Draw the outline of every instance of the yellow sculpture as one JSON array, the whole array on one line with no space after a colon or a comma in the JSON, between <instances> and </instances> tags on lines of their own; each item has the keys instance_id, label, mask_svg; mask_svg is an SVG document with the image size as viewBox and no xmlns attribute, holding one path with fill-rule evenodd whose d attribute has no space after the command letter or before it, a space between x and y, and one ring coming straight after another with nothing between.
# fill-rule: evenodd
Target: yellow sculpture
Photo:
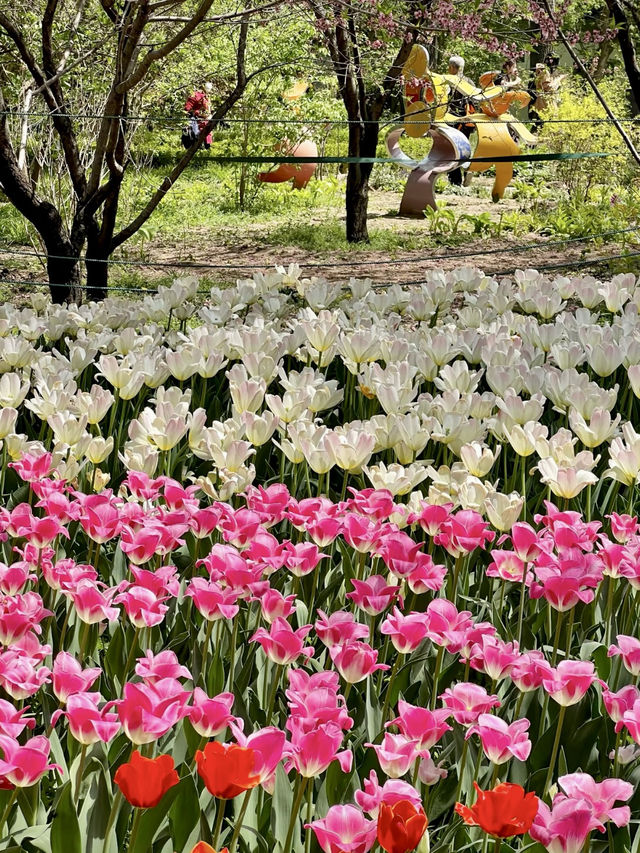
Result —
<instances>
[{"instance_id":1,"label":"yellow sculpture","mask_svg":"<svg viewBox=\"0 0 640 853\"><path fill-rule=\"evenodd\" d=\"M492 199L499 202L513 176L513 163L508 161L493 162L491 158L518 156L523 152L512 134L524 143L535 146L537 139L520 120L508 111L514 106L526 106L531 99L527 92L509 89L494 83L495 74L482 75L479 88L458 76L433 73L429 68L429 54L423 46L415 44L403 69L405 110L404 125L393 129L387 138L387 149L398 164L411 170L400 207L401 214L421 215L427 205L435 208L433 185L438 175L460 167L471 172L483 172L495 164L496 176L492 191ZM402 134L414 139L429 136L433 139L433 146L427 157L419 162L407 157L399 146ZM471 106L463 118L448 112L449 96L455 91L460 92ZM471 147L467 137L453 126L463 123L475 125L477 140L473 156L486 162L471 162Z\"/></svg>"}]
</instances>

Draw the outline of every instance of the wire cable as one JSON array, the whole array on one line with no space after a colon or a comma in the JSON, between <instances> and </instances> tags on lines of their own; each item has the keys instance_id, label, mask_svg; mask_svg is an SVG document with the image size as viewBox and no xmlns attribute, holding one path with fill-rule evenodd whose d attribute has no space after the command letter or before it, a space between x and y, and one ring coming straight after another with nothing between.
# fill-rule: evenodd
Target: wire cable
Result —
<instances>
[{"instance_id":1,"label":"wire cable","mask_svg":"<svg viewBox=\"0 0 640 853\"><path fill-rule=\"evenodd\" d=\"M0 247L0 254L22 257L74 261L80 263L87 261L109 265L175 269L232 270L263 270L273 265L267 264L210 264L202 262L179 261L174 263L168 262L137 261L126 259L93 259L82 256L73 257L26 251ZM574 243L589 242L617 235L633 233L640 231L640 225L552 241L532 241L528 243L508 247L504 250L516 254L552 246L563 246ZM441 255L433 255L411 258L380 260L375 262L375 266L430 262L434 260L447 260L453 258L464 258L490 255L500 253L495 249L467 250L463 252L451 252ZM295 263L302 268L307 269L346 268L359 266L367 261L357 261L321 262ZM457 247L441 247L454 249Z\"/></svg>"}]
</instances>

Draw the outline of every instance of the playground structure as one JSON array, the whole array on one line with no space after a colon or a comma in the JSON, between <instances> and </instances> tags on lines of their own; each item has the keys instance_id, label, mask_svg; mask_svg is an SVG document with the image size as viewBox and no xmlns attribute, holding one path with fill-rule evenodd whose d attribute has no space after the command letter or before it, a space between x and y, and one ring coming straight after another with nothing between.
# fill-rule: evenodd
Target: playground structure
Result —
<instances>
[{"instance_id":1,"label":"playground structure","mask_svg":"<svg viewBox=\"0 0 640 853\"><path fill-rule=\"evenodd\" d=\"M439 175L461 168L469 172L483 172L495 165L496 175L492 191L493 202L500 201L513 176L513 162L501 159L520 155L522 151L514 136L527 145L536 145L537 139L520 120L509 111L513 106L526 107L532 98L526 91L509 90L494 83L494 73L481 76L479 88L455 75L432 73L429 68L429 54L423 46L415 45L403 69L405 113L403 125L394 127L387 136L386 143L390 156L401 167L411 170L400 206L400 215L421 216L427 206L435 209L434 184ZM430 153L421 160L412 159L401 150L400 139L405 135L410 138L432 137L433 144ZM463 95L470 107L464 117L449 113L449 97L454 90ZM467 135L453 125L465 125L476 133L477 139L472 160L472 147Z\"/></svg>"}]
</instances>

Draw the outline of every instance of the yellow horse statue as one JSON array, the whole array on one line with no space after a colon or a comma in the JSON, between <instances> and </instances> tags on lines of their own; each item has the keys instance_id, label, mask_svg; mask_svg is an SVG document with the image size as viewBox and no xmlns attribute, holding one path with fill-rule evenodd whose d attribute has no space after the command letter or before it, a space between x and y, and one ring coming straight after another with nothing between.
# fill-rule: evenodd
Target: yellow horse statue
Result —
<instances>
[{"instance_id":1,"label":"yellow horse statue","mask_svg":"<svg viewBox=\"0 0 640 853\"><path fill-rule=\"evenodd\" d=\"M513 163L508 161L491 162L491 158L519 156L522 152L512 133L524 143L535 146L537 139L520 120L508 111L513 106L526 106L530 100L528 92L508 90L494 83L494 74L482 75L479 88L455 75L440 75L429 70L429 52L421 45L415 45L403 69L405 113L403 126L394 128L387 138L387 147L391 156L401 165L412 170L406 186L400 209L401 214L421 215L427 205L435 208L433 185L438 175L461 166L471 172L483 172L495 164L496 174L491 196L495 202L500 200L513 176ZM417 161L407 157L399 147L402 134L414 139L429 136L433 139L432 149L425 159ZM474 109L463 117L450 114L448 107L450 94L454 91L462 93ZM462 124L473 124L478 137L473 157L485 162L471 162L471 146L466 136L453 126Z\"/></svg>"}]
</instances>

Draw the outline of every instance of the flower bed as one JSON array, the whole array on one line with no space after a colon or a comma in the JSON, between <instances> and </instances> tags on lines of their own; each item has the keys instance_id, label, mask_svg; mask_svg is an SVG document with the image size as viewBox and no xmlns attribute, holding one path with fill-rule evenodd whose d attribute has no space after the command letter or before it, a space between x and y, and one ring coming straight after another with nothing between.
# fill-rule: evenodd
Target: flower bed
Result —
<instances>
[{"instance_id":1,"label":"flower bed","mask_svg":"<svg viewBox=\"0 0 640 853\"><path fill-rule=\"evenodd\" d=\"M0 317L1 548L0 589L0 838L3 849L82 853L211 851L366 853L376 845L389 853L433 850L637 850L640 711L637 591L640 587L640 530L633 507L640 468L640 437L634 429L640 391L640 288L631 274L600 282L589 276L548 279L531 269L499 282L472 268L433 275L416 287L375 289L365 280L338 287L289 267L212 293L203 308L196 305L196 280L182 279L153 298L65 308L34 296L31 310L4 305Z\"/></svg>"}]
</instances>

